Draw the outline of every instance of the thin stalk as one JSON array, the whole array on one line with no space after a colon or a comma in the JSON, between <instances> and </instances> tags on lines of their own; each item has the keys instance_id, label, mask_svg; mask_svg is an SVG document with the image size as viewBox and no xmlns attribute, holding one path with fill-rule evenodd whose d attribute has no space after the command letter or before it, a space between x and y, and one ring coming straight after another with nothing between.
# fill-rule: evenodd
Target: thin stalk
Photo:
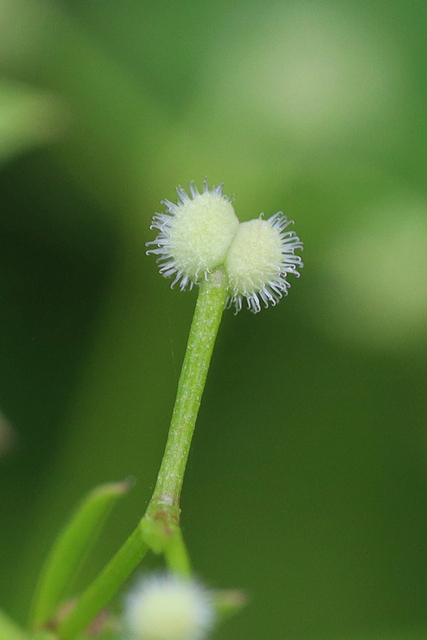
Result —
<instances>
[{"instance_id":1,"label":"thin stalk","mask_svg":"<svg viewBox=\"0 0 427 640\"><path fill-rule=\"evenodd\" d=\"M109 563L82 595L71 613L59 626L56 632L61 640L74 640L107 604L145 555L148 549L165 553L167 563L171 569L187 575L191 569L179 527L179 503L185 470L197 416L216 338L221 320L227 293L227 280L223 269L219 268L208 276L201 284L177 391L177 395L165 450L153 495L146 512L136 529Z\"/></svg>"},{"instance_id":2,"label":"thin stalk","mask_svg":"<svg viewBox=\"0 0 427 640\"><path fill-rule=\"evenodd\" d=\"M85 629L106 605L124 582L141 561L149 549L139 524L120 549L97 577L85 591L79 599L75 607L67 618L55 629L55 634L62 640L72 640Z\"/></svg>"},{"instance_id":3,"label":"thin stalk","mask_svg":"<svg viewBox=\"0 0 427 640\"><path fill-rule=\"evenodd\" d=\"M214 346L222 316L227 293L226 277L222 269L217 269L202 282L191 327L185 356L178 385L177 395L165 450L152 499L148 510L149 514L155 507L163 505L178 506L192 438Z\"/></svg>"}]
</instances>

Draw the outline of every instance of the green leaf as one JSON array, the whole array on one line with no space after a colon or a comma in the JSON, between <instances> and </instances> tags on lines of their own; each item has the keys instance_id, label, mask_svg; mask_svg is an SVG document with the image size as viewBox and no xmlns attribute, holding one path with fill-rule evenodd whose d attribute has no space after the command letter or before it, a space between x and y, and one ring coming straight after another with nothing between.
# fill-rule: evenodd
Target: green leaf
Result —
<instances>
[{"instance_id":1,"label":"green leaf","mask_svg":"<svg viewBox=\"0 0 427 640\"><path fill-rule=\"evenodd\" d=\"M31 622L33 628L40 628L54 615L59 604L69 593L70 588L87 554L94 543L108 515L118 498L128 492L131 484L128 480L120 483L114 483L103 485L90 492L58 537L54 544L42 570L34 599Z\"/></svg>"},{"instance_id":2,"label":"green leaf","mask_svg":"<svg viewBox=\"0 0 427 640\"><path fill-rule=\"evenodd\" d=\"M28 637L25 632L18 627L5 613L0 610L0 640L28 640Z\"/></svg>"}]
</instances>

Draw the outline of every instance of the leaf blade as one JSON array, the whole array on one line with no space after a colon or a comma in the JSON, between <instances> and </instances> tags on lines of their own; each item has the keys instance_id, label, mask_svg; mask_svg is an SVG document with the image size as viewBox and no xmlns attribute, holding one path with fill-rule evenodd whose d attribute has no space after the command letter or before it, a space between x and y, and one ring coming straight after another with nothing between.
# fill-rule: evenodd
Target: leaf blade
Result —
<instances>
[{"instance_id":1,"label":"leaf blade","mask_svg":"<svg viewBox=\"0 0 427 640\"><path fill-rule=\"evenodd\" d=\"M42 569L36 591L31 616L31 626L36 629L42 627L54 614L61 601L66 595L75 578L78 571L100 532L110 512L118 498L126 494L132 483L127 480L123 482L101 485L90 492L83 500L68 523L62 530L54 543Z\"/></svg>"}]
</instances>

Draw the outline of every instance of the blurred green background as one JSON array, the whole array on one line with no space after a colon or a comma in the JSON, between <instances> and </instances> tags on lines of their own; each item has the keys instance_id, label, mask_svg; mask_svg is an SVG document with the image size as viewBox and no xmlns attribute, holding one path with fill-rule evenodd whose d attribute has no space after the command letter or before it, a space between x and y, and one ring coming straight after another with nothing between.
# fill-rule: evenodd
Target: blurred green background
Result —
<instances>
[{"instance_id":1,"label":"blurred green background","mask_svg":"<svg viewBox=\"0 0 427 640\"><path fill-rule=\"evenodd\" d=\"M171 291L145 250L151 216L164 198L175 199L174 186L209 177L210 185L224 182L241 220L285 210L305 244L303 278L292 281L291 295L275 308L256 314L224 315L191 454L182 501L184 531L197 574L212 587L247 589L251 605L215 633L217 639L413 639L427 636L427 435L426 431L427 263L427 100L426 9L421 2L286 0L148 2L144 0L2 0L0 6L0 443L0 604L18 620L24 621L40 565L59 528L82 495L96 484L135 475L137 485L115 512L77 587L83 587L132 531L149 498L162 454L196 293Z\"/></svg>"}]
</instances>

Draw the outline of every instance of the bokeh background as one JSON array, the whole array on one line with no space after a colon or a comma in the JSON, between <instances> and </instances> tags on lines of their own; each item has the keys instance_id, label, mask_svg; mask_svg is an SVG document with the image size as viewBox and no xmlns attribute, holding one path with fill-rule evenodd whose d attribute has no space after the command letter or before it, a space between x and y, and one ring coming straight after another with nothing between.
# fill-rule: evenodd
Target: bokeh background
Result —
<instances>
[{"instance_id":1,"label":"bokeh background","mask_svg":"<svg viewBox=\"0 0 427 640\"><path fill-rule=\"evenodd\" d=\"M422 1L263 0L152 2L145 0L0 0L0 520L0 605L23 623L39 567L55 535L81 496L95 485L133 475L138 483L116 509L76 588L82 588L131 532L149 499L162 453L196 294L171 291L143 244L154 237L148 222L163 198L175 199L174 186L209 177L210 185L224 182L241 220L285 210L305 244L303 273L281 305L257 315L225 313L203 401L182 498L184 532L197 574L212 587L239 587L249 592L250 606L215 633L217 639L412 640L427 636L427 434L426 430L427 264L427 48L427 14ZM143 567L155 567L159 562L150 558Z\"/></svg>"}]
</instances>

